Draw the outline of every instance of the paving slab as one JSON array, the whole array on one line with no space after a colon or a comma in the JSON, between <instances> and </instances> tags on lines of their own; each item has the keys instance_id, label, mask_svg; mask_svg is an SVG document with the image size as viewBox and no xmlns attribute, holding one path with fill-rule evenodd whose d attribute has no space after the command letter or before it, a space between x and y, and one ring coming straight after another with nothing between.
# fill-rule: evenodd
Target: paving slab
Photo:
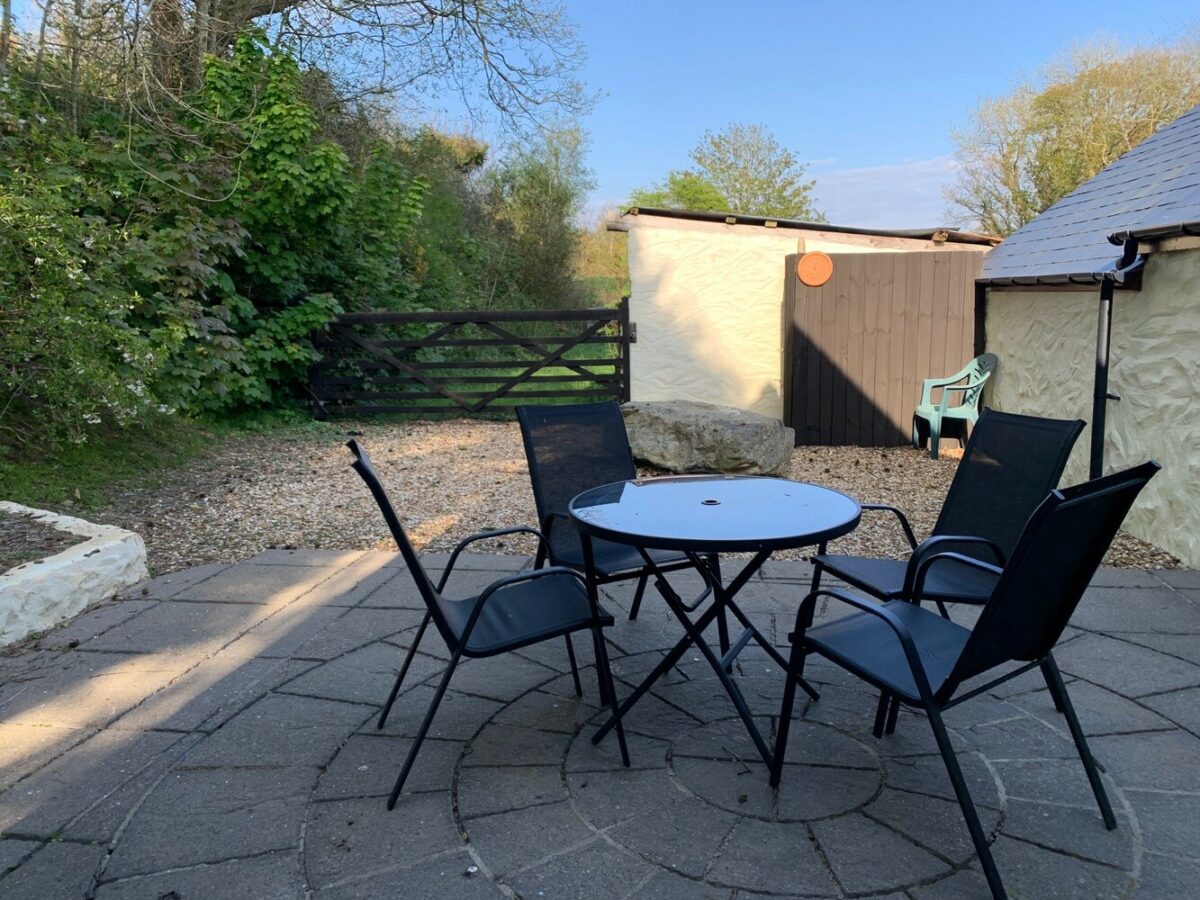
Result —
<instances>
[{"instance_id":1,"label":"paving slab","mask_svg":"<svg viewBox=\"0 0 1200 900\"><path fill-rule=\"evenodd\" d=\"M174 594L171 599L190 601L218 602L270 606L278 606L295 599L313 589L333 575L337 569L316 566L290 565L260 565L242 564L235 567L227 568Z\"/></svg>"},{"instance_id":2,"label":"paving slab","mask_svg":"<svg viewBox=\"0 0 1200 900\"><path fill-rule=\"evenodd\" d=\"M156 577L128 589L123 596L135 599L147 599L151 600L172 598L184 590L192 587L230 568L229 563L210 563Z\"/></svg>"},{"instance_id":3,"label":"paving slab","mask_svg":"<svg viewBox=\"0 0 1200 900\"><path fill-rule=\"evenodd\" d=\"M289 900L303 895L304 887L297 854L289 850L243 859L237 859L211 864L202 864L147 876L135 876L115 881L101 882L95 894L96 900L212 900L241 900L250 896L258 900Z\"/></svg>"},{"instance_id":4,"label":"paving slab","mask_svg":"<svg viewBox=\"0 0 1200 900\"><path fill-rule=\"evenodd\" d=\"M0 838L0 875L16 868L21 863L42 847L42 843L38 841L20 839Z\"/></svg>"},{"instance_id":5,"label":"paving slab","mask_svg":"<svg viewBox=\"0 0 1200 900\"><path fill-rule=\"evenodd\" d=\"M395 865L360 876L350 875L340 882L319 890L313 895L320 900L359 900L363 898L401 897L441 897L465 900L497 900L511 897L511 893L507 892L481 872L465 848L441 853L411 865Z\"/></svg>"},{"instance_id":6,"label":"paving slab","mask_svg":"<svg viewBox=\"0 0 1200 900\"><path fill-rule=\"evenodd\" d=\"M187 757L190 766L262 766L325 765L336 750L361 723L369 711L358 705L322 699L281 694L270 694L245 709L196 747Z\"/></svg>"},{"instance_id":7,"label":"paving slab","mask_svg":"<svg viewBox=\"0 0 1200 900\"><path fill-rule=\"evenodd\" d=\"M37 642L38 647L62 650L83 646L86 650L89 642L113 628L157 605L158 600L114 599L90 608L61 627L50 632Z\"/></svg>"},{"instance_id":8,"label":"paving slab","mask_svg":"<svg viewBox=\"0 0 1200 900\"><path fill-rule=\"evenodd\" d=\"M1063 671L1130 697L1136 697L1187 687L1200 685L1200 667L1132 643L1100 634L1088 634L1074 641L1055 654L1059 666Z\"/></svg>"},{"instance_id":9,"label":"paving slab","mask_svg":"<svg viewBox=\"0 0 1200 900\"><path fill-rule=\"evenodd\" d=\"M360 877L373 871L412 865L424 859L462 846L463 841L454 822L447 794L431 793L403 797L397 811L388 811L378 798L341 800L314 804L308 819L305 841L306 875L310 886L318 890L351 877Z\"/></svg>"},{"instance_id":10,"label":"paving slab","mask_svg":"<svg viewBox=\"0 0 1200 900\"><path fill-rule=\"evenodd\" d=\"M313 796L314 801L388 796L412 745L412 739L382 734L360 733L351 736L325 771ZM403 789L406 794L436 791L448 792L452 790L459 761L464 751L464 742L431 737L426 740Z\"/></svg>"},{"instance_id":11,"label":"paving slab","mask_svg":"<svg viewBox=\"0 0 1200 900\"><path fill-rule=\"evenodd\" d=\"M51 839L73 820L99 805L160 758L183 739L183 735L172 733L146 733L106 730L97 734L35 773L4 795L0 808L0 833Z\"/></svg>"},{"instance_id":12,"label":"paving slab","mask_svg":"<svg viewBox=\"0 0 1200 900\"><path fill-rule=\"evenodd\" d=\"M1184 728L1194 735L1200 736L1200 686L1153 696L1143 697L1140 702L1156 711L1169 722Z\"/></svg>"},{"instance_id":13,"label":"paving slab","mask_svg":"<svg viewBox=\"0 0 1200 900\"><path fill-rule=\"evenodd\" d=\"M623 851L598 837L571 853L555 857L505 877L504 882L522 897L553 897L568 900L589 900L596 897L623 897L634 887L654 875L659 869L637 856Z\"/></svg>"},{"instance_id":14,"label":"paving slab","mask_svg":"<svg viewBox=\"0 0 1200 900\"><path fill-rule=\"evenodd\" d=\"M97 729L11 722L0 722L0 790L4 790L47 765L70 747L81 743L95 733Z\"/></svg>"},{"instance_id":15,"label":"paving slab","mask_svg":"<svg viewBox=\"0 0 1200 900\"><path fill-rule=\"evenodd\" d=\"M302 814L319 773L314 767L288 767L179 769L170 775L151 793L118 842L103 875L109 879L151 874L181 867L215 863L299 847Z\"/></svg>"},{"instance_id":16,"label":"paving slab","mask_svg":"<svg viewBox=\"0 0 1200 900\"><path fill-rule=\"evenodd\" d=\"M189 660L177 658L169 653L106 653L75 650L59 655L55 667L15 687L2 705L4 724L25 724L55 728L93 728L104 727L183 674L191 665Z\"/></svg>"},{"instance_id":17,"label":"paving slab","mask_svg":"<svg viewBox=\"0 0 1200 900\"><path fill-rule=\"evenodd\" d=\"M45 845L0 881L0 895L7 900L47 900L51 898L82 898L92 885L94 874L103 856L104 850L98 845L68 842L52 842Z\"/></svg>"},{"instance_id":18,"label":"paving slab","mask_svg":"<svg viewBox=\"0 0 1200 900\"><path fill-rule=\"evenodd\" d=\"M140 731L157 730L184 732L212 732L246 707L277 687L292 680L314 667L316 663L303 659L244 659L221 654L200 663L187 673L187 677L178 679L146 699L110 725L110 729Z\"/></svg>"},{"instance_id":19,"label":"paving slab","mask_svg":"<svg viewBox=\"0 0 1200 900\"><path fill-rule=\"evenodd\" d=\"M178 659L198 660L214 653L263 620L268 615L261 607L226 603L184 602L168 600L159 603L142 614L114 627L87 643L83 650L119 653L168 654Z\"/></svg>"}]
</instances>

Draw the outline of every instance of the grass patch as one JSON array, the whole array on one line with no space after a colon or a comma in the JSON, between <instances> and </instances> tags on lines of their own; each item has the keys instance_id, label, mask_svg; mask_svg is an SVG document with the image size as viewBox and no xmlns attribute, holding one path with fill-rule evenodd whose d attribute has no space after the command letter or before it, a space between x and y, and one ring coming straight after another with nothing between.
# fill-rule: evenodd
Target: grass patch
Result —
<instances>
[{"instance_id":1,"label":"grass patch","mask_svg":"<svg viewBox=\"0 0 1200 900\"><path fill-rule=\"evenodd\" d=\"M70 445L48 455L24 459L14 450L0 455L0 499L53 510L87 511L105 506L116 488L131 481L146 487L159 483L173 471L189 463L238 434L294 431L298 433L332 426L312 421L305 410L297 407L236 416L216 421L199 421L165 416L145 425L95 434L82 444Z\"/></svg>"},{"instance_id":2,"label":"grass patch","mask_svg":"<svg viewBox=\"0 0 1200 900\"><path fill-rule=\"evenodd\" d=\"M23 460L11 451L0 459L0 498L39 508L86 510L103 506L113 485L128 480L152 480L200 455L217 441L218 437L213 427L185 420L164 420L149 425L96 435L83 443L68 446L48 455Z\"/></svg>"}]
</instances>

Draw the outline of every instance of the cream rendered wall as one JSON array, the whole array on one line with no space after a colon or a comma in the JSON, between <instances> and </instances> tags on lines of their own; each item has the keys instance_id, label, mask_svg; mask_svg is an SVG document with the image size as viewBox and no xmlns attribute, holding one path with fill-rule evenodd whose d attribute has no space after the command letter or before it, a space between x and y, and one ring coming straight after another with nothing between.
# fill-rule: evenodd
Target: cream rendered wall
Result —
<instances>
[{"instance_id":1,"label":"cream rendered wall","mask_svg":"<svg viewBox=\"0 0 1200 900\"><path fill-rule=\"evenodd\" d=\"M1133 465L1152 457L1164 466L1132 510L1125 526L1133 534L1175 554L1190 566L1200 566L1200 402L1197 375L1200 370L1200 249L1150 254L1140 292L1117 293L1114 303L1110 389L1123 398L1108 405L1106 436L1106 472ZM989 404L1004 410L1045 416L1091 418L1098 292L988 292L986 326L988 350L999 355L1000 363L991 388ZM1064 484L1086 480L1091 436L1088 428L1081 436L1064 475Z\"/></svg>"},{"instance_id":2,"label":"cream rendered wall","mask_svg":"<svg viewBox=\"0 0 1200 900\"><path fill-rule=\"evenodd\" d=\"M782 307L785 284L785 255L798 252L895 252L901 249L922 249L927 242L912 241L913 247L884 248L839 242L823 233L821 238L797 230L659 219L634 224L629 229L630 315L637 326L638 342L631 347L631 395L634 400L694 400L745 409L781 419L782 415Z\"/></svg>"}]
</instances>

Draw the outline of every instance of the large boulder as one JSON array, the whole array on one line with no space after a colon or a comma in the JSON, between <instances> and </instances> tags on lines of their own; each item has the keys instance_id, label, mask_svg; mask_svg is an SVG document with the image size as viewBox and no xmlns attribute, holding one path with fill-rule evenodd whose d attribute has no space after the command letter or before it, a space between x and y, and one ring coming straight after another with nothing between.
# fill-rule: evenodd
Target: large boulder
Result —
<instances>
[{"instance_id":1,"label":"large boulder","mask_svg":"<svg viewBox=\"0 0 1200 900\"><path fill-rule=\"evenodd\" d=\"M786 469L794 448L794 431L777 419L739 409L689 401L627 402L621 407L633 452L638 461L674 472L714 472L748 474L780 474Z\"/></svg>"}]
</instances>

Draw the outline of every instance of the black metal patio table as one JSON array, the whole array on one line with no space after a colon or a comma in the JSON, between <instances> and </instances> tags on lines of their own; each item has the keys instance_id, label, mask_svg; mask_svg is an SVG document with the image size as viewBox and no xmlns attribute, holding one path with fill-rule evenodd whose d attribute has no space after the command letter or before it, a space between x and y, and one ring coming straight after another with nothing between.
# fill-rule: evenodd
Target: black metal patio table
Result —
<instances>
[{"instance_id":1,"label":"black metal patio table","mask_svg":"<svg viewBox=\"0 0 1200 900\"><path fill-rule=\"evenodd\" d=\"M591 539L596 538L631 545L641 553L672 612L681 623L686 634L591 739L597 743L682 656L693 643L705 657L731 699L766 765L771 766L771 753L730 673L734 660L752 639L786 672L787 660L751 622L733 599L774 551L817 545L848 533L858 526L862 510L856 500L843 493L815 485L771 477L700 475L631 480L600 486L581 493L570 503L569 512L582 534L589 590L596 591L592 568ZM689 617L700 605L689 606L666 582L647 551L653 549L683 551L712 588L712 602L694 621ZM719 553L751 553L751 560L726 584L721 580ZM732 643L725 629L725 610L735 615L744 630ZM702 635L715 618L719 624L719 657ZM806 681L800 684L815 700L818 694ZM627 749L621 745L623 760L628 765Z\"/></svg>"}]
</instances>

